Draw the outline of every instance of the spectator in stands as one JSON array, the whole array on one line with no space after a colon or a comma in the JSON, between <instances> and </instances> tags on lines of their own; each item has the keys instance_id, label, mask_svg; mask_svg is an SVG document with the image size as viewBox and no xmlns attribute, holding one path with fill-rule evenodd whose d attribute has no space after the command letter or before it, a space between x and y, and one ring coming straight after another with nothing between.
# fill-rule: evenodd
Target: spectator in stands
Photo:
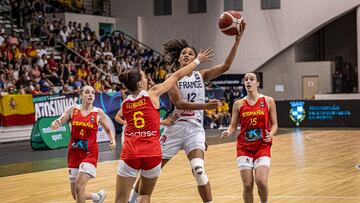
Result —
<instances>
[{"instance_id":1,"label":"spectator in stands","mask_svg":"<svg viewBox=\"0 0 360 203\"><path fill-rule=\"evenodd\" d=\"M5 80L4 73L2 72L0 72L0 91L4 90L5 88Z\"/></svg>"},{"instance_id":2,"label":"spectator in stands","mask_svg":"<svg viewBox=\"0 0 360 203\"><path fill-rule=\"evenodd\" d=\"M58 67L58 65L54 58L54 53L51 53L50 56L49 60L48 58L47 60L49 67L51 71L57 71Z\"/></svg>"},{"instance_id":3,"label":"spectator in stands","mask_svg":"<svg viewBox=\"0 0 360 203\"><path fill-rule=\"evenodd\" d=\"M15 85L9 85L7 89L8 94L17 94L16 90L14 86Z\"/></svg>"},{"instance_id":4,"label":"spectator in stands","mask_svg":"<svg viewBox=\"0 0 360 203\"><path fill-rule=\"evenodd\" d=\"M46 57L46 54L39 55L42 57L38 58L38 59L36 64L40 66L42 69L46 63L47 65L48 63L48 61Z\"/></svg>"},{"instance_id":5,"label":"spectator in stands","mask_svg":"<svg viewBox=\"0 0 360 203\"><path fill-rule=\"evenodd\" d=\"M30 71L30 78L36 81L37 82L39 82L41 78L41 71L39 69L40 66L36 64L32 64L34 65L31 67L33 67Z\"/></svg>"},{"instance_id":6,"label":"spectator in stands","mask_svg":"<svg viewBox=\"0 0 360 203\"><path fill-rule=\"evenodd\" d=\"M67 27L65 26L63 26L59 33L60 38L62 42L66 44L68 39L69 33L67 31Z\"/></svg>"},{"instance_id":7,"label":"spectator in stands","mask_svg":"<svg viewBox=\"0 0 360 203\"><path fill-rule=\"evenodd\" d=\"M59 94L69 94L73 92L69 89L69 84L65 83L62 87L62 88L59 92Z\"/></svg>"},{"instance_id":8,"label":"spectator in stands","mask_svg":"<svg viewBox=\"0 0 360 203\"><path fill-rule=\"evenodd\" d=\"M76 73L76 77L77 76L81 79L85 79L89 74L87 70L86 69L86 65L85 63L81 63L80 69L79 67Z\"/></svg>"},{"instance_id":9,"label":"spectator in stands","mask_svg":"<svg viewBox=\"0 0 360 203\"><path fill-rule=\"evenodd\" d=\"M41 93L42 92L46 94L50 92L51 88L52 85L53 87L53 85L47 78L43 72L41 75L41 78L39 82L38 83L40 86Z\"/></svg>"},{"instance_id":10,"label":"spectator in stands","mask_svg":"<svg viewBox=\"0 0 360 203\"><path fill-rule=\"evenodd\" d=\"M83 27L83 32L86 33L91 33L92 32L90 28L90 26L88 22L86 22L84 29Z\"/></svg>"},{"instance_id":11,"label":"spectator in stands","mask_svg":"<svg viewBox=\"0 0 360 203\"><path fill-rule=\"evenodd\" d=\"M205 114L206 120L207 118L209 122L210 121L209 125L211 129L216 128L219 126L220 117L218 113L217 114L217 109L205 109Z\"/></svg>"},{"instance_id":12,"label":"spectator in stands","mask_svg":"<svg viewBox=\"0 0 360 203\"><path fill-rule=\"evenodd\" d=\"M5 38L6 40L5 32L4 28L1 28L0 31L0 48L4 42L5 43L6 42Z\"/></svg>"},{"instance_id":13,"label":"spectator in stands","mask_svg":"<svg viewBox=\"0 0 360 203\"><path fill-rule=\"evenodd\" d=\"M218 109L218 113L220 118L220 126L218 127L227 126L228 126L231 120L231 116L229 110L230 110L229 105L227 102L225 97L223 97L221 101L222 103L222 107L221 105Z\"/></svg>"}]
</instances>

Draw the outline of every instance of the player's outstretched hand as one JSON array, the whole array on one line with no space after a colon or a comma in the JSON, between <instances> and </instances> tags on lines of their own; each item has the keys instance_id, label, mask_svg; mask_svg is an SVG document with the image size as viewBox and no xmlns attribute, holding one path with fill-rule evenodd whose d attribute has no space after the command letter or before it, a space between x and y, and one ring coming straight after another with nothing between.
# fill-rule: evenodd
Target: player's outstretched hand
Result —
<instances>
[{"instance_id":1,"label":"player's outstretched hand","mask_svg":"<svg viewBox=\"0 0 360 203\"><path fill-rule=\"evenodd\" d=\"M197 57L197 58L200 62L201 63L207 61L212 61L213 56L214 58L213 49L209 47L209 49L208 47L205 51L201 50L200 51Z\"/></svg>"},{"instance_id":2,"label":"player's outstretched hand","mask_svg":"<svg viewBox=\"0 0 360 203\"><path fill-rule=\"evenodd\" d=\"M244 21L240 24L240 29L237 35L236 36L236 41L239 41L241 38L245 30L246 24Z\"/></svg>"}]
</instances>

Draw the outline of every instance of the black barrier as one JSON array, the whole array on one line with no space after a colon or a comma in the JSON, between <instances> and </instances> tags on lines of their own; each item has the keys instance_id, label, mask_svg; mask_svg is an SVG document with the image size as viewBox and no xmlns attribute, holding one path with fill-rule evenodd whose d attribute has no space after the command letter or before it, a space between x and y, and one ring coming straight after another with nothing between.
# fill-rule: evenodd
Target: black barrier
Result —
<instances>
[{"instance_id":1,"label":"black barrier","mask_svg":"<svg viewBox=\"0 0 360 203\"><path fill-rule=\"evenodd\" d=\"M279 127L360 127L360 100L296 100L292 101L276 101L278 122Z\"/></svg>"}]
</instances>

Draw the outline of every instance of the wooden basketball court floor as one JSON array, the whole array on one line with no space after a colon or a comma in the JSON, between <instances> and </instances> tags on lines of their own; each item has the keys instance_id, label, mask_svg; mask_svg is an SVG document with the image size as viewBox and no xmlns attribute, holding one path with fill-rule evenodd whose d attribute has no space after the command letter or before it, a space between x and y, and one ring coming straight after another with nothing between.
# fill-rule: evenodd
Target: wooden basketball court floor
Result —
<instances>
[{"instance_id":1,"label":"wooden basketball court floor","mask_svg":"<svg viewBox=\"0 0 360 203\"><path fill-rule=\"evenodd\" d=\"M270 191L269 202L278 203L356 203L360 203L360 171L356 166L360 161L360 129L289 129L288 132L275 137L272 150L272 160L269 178L269 185ZM44 202L53 203L62 203L75 202L71 199L66 168L61 168L53 170L10 176L0 178L0 202L18 203L27 202L40 203ZM206 154L206 170L212 186L213 197L214 203L227 203L242 202L242 186L239 171L236 166L235 147L235 141L221 144L212 144ZM158 181L152 197L152 203L184 203L201 202L188 163L182 151L168 163ZM106 189L108 193L107 202L114 202L117 161L107 161L99 163L97 173L97 178L90 181L87 187L88 191L97 191L101 189ZM260 202L256 188L254 188L254 202Z\"/></svg>"}]
</instances>

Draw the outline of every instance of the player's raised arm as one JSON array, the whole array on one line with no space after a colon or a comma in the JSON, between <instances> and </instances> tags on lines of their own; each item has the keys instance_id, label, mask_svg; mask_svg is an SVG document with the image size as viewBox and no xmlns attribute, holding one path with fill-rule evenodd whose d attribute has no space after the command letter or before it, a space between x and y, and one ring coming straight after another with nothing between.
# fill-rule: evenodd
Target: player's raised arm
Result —
<instances>
[{"instance_id":1,"label":"player's raised arm","mask_svg":"<svg viewBox=\"0 0 360 203\"><path fill-rule=\"evenodd\" d=\"M171 89L181 78L190 73L201 63L207 61L211 61L213 57L214 56L213 51L210 47L204 51L200 51L200 52L195 60L184 67L178 70L162 83L159 84L150 89L148 93L153 94L154 97L158 97Z\"/></svg>"}]
</instances>

